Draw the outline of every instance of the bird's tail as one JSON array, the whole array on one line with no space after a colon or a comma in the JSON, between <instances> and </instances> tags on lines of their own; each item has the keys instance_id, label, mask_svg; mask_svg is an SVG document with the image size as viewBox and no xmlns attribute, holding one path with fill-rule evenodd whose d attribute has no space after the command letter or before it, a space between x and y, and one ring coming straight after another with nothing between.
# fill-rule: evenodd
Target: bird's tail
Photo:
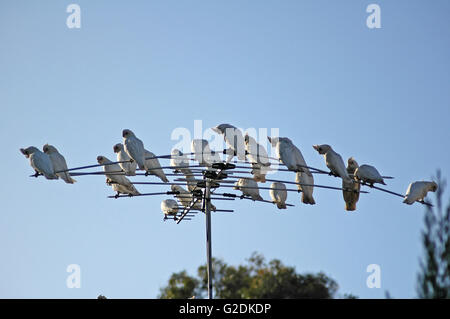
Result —
<instances>
[{"instance_id":1,"label":"bird's tail","mask_svg":"<svg viewBox=\"0 0 450 319\"><path fill-rule=\"evenodd\" d=\"M165 183L168 183L169 181L165 175L164 174L161 176L159 176L161 180Z\"/></svg>"},{"instance_id":2,"label":"bird's tail","mask_svg":"<svg viewBox=\"0 0 450 319\"><path fill-rule=\"evenodd\" d=\"M302 201L304 204L308 204L312 205L316 204L314 198L312 196L308 196L304 193L302 193Z\"/></svg>"},{"instance_id":3,"label":"bird's tail","mask_svg":"<svg viewBox=\"0 0 450 319\"><path fill-rule=\"evenodd\" d=\"M276 204L278 209L286 209L287 207L285 203L277 202Z\"/></svg>"},{"instance_id":4,"label":"bird's tail","mask_svg":"<svg viewBox=\"0 0 450 319\"><path fill-rule=\"evenodd\" d=\"M355 211L356 209L356 202L354 201L350 202L346 202L346 210L349 211Z\"/></svg>"},{"instance_id":5,"label":"bird's tail","mask_svg":"<svg viewBox=\"0 0 450 319\"><path fill-rule=\"evenodd\" d=\"M140 192L133 186L135 185L132 185L130 191L131 194L134 195L140 195Z\"/></svg>"},{"instance_id":6,"label":"bird's tail","mask_svg":"<svg viewBox=\"0 0 450 319\"><path fill-rule=\"evenodd\" d=\"M258 195L253 198L256 200L260 200L261 201L264 199L259 195Z\"/></svg>"},{"instance_id":7,"label":"bird's tail","mask_svg":"<svg viewBox=\"0 0 450 319\"><path fill-rule=\"evenodd\" d=\"M61 176L65 182L69 184L73 184L77 181L71 177L69 173L65 172L63 176Z\"/></svg>"}]
</instances>

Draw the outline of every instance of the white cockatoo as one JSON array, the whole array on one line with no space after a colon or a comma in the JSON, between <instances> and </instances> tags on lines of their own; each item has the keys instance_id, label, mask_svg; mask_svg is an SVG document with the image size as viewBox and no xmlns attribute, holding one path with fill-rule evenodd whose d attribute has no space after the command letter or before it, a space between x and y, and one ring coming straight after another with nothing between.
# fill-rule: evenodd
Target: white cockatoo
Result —
<instances>
[{"instance_id":1,"label":"white cockatoo","mask_svg":"<svg viewBox=\"0 0 450 319\"><path fill-rule=\"evenodd\" d=\"M313 147L319 154L324 155L326 165L330 170L332 175L338 176L347 181L350 182L351 179L348 174L343 160L341 156L333 150L331 146L326 144L320 145L313 145Z\"/></svg>"},{"instance_id":2,"label":"white cockatoo","mask_svg":"<svg viewBox=\"0 0 450 319\"><path fill-rule=\"evenodd\" d=\"M167 216L173 216L175 220L176 218L176 216L179 210L178 205L178 204L175 200L171 199L166 199L161 202L161 211L162 211L164 215L164 219L167 219Z\"/></svg>"},{"instance_id":3,"label":"white cockatoo","mask_svg":"<svg viewBox=\"0 0 450 319\"><path fill-rule=\"evenodd\" d=\"M228 156L226 162L228 163L232 160L234 156L237 156L239 160L244 161L246 160L245 151L245 147L243 135L241 131L233 125L227 124L221 124L212 128L213 131L219 134L223 135L225 143L229 148L226 152Z\"/></svg>"},{"instance_id":4,"label":"white cockatoo","mask_svg":"<svg viewBox=\"0 0 450 319\"><path fill-rule=\"evenodd\" d=\"M356 210L356 203L358 202L360 194L360 190L361 184L353 180L347 181L342 179L342 183L343 193L343 197L346 204L346 211L352 211ZM347 162L347 172L350 176L354 176L355 171L359 166L355 159L352 157L350 157Z\"/></svg>"},{"instance_id":5,"label":"white cockatoo","mask_svg":"<svg viewBox=\"0 0 450 319\"><path fill-rule=\"evenodd\" d=\"M179 173L180 172L186 175L191 174L192 174L192 172L189 167L189 158L179 150L174 148L171 152L170 166L174 167L173 169L175 173Z\"/></svg>"},{"instance_id":6,"label":"white cockatoo","mask_svg":"<svg viewBox=\"0 0 450 319\"><path fill-rule=\"evenodd\" d=\"M253 179L245 178L240 178L235 184L234 189L239 190L243 193L243 196L248 196L252 198L252 200L262 200L264 199L260 196L258 187L257 182L256 183Z\"/></svg>"},{"instance_id":7,"label":"white cockatoo","mask_svg":"<svg viewBox=\"0 0 450 319\"><path fill-rule=\"evenodd\" d=\"M123 139L124 149L131 159L137 163L139 169L147 171L147 168L145 164L145 151L143 142L135 136L135 135L132 131L128 129L124 129L122 133Z\"/></svg>"},{"instance_id":8,"label":"white cockatoo","mask_svg":"<svg viewBox=\"0 0 450 319\"><path fill-rule=\"evenodd\" d=\"M313 196L314 184L314 178L311 172L309 170L305 172L297 172L296 175L296 181L298 190L302 193L302 197L301 200L304 204L308 204L312 205L316 204Z\"/></svg>"},{"instance_id":9,"label":"white cockatoo","mask_svg":"<svg viewBox=\"0 0 450 319\"><path fill-rule=\"evenodd\" d=\"M124 176L121 167L117 164L109 164L114 163L104 156L97 156L97 162L102 165L107 179L107 183L111 185L114 191L116 191L118 196L120 193L132 195L138 195L140 194L128 178Z\"/></svg>"},{"instance_id":10,"label":"white cockatoo","mask_svg":"<svg viewBox=\"0 0 450 319\"><path fill-rule=\"evenodd\" d=\"M277 205L278 209L284 209L288 208L286 206L287 192L285 184L280 182L275 182L271 184L269 193L273 202Z\"/></svg>"},{"instance_id":11,"label":"white cockatoo","mask_svg":"<svg viewBox=\"0 0 450 319\"><path fill-rule=\"evenodd\" d=\"M193 154L194 152L194 159L202 166L211 167L213 163L223 162L222 161L219 154L216 152L211 151L208 141L204 139L193 139L191 143L191 150Z\"/></svg>"},{"instance_id":12,"label":"white cockatoo","mask_svg":"<svg viewBox=\"0 0 450 319\"><path fill-rule=\"evenodd\" d=\"M289 138L283 137L267 137L272 146L276 151L276 153L280 161L287 166L288 169L294 171L301 171L308 170L306 162L301 152L293 143Z\"/></svg>"},{"instance_id":13,"label":"white cockatoo","mask_svg":"<svg viewBox=\"0 0 450 319\"><path fill-rule=\"evenodd\" d=\"M253 170L251 172L256 182L260 182L265 183L266 179L265 177L267 173L270 169L270 163L267 151L261 144L257 143L255 139L247 134L244 137L245 147L247 154L252 166Z\"/></svg>"},{"instance_id":14,"label":"white cockatoo","mask_svg":"<svg viewBox=\"0 0 450 319\"><path fill-rule=\"evenodd\" d=\"M20 149L21 153L25 155L26 158L29 158L31 167L35 170L36 174L34 176L38 177L38 174L42 174L48 179L58 179L58 176L55 174L51 160L49 156L34 146L31 146L25 149Z\"/></svg>"},{"instance_id":15,"label":"white cockatoo","mask_svg":"<svg viewBox=\"0 0 450 319\"><path fill-rule=\"evenodd\" d=\"M425 181L415 181L417 182L410 183L407 189L406 194L404 198L403 203L410 205L417 201L423 201L425 197L426 197L428 192L434 192L437 190L438 186L436 182L432 181L433 182Z\"/></svg>"},{"instance_id":16,"label":"white cockatoo","mask_svg":"<svg viewBox=\"0 0 450 319\"><path fill-rule=\"evenodd\" d=\"M374 183L379 183L385 185L386 185L382 177L375 167L368 165L365 164L360 166L355 170L354 175L355 180L362 181L362 182L370 184L372 187Z\"/></svg>"},{"instance_id":17,"label":"white cockatoo","mask_svg":"<svg viewBox=\"0 0 450 319\"><path fill-rule=\"evenodd\" d=\"M302 203L314 205L315 201L313 197L314 183L314 178L307 165L300 150L296 147L290 139L285 137L268 137L268 140L275 149L278 157L281 162L286 165L289 170L296 171L296 179L298 189L302 192Z\"/></svg>"},{"instance_id":18,"label":"white cockatoo","mask_svg":"<svg viewBox=\"0 0 450 319\"><path fill-rule=\"evenodd\" d=\"M194 206L193 205L193 209L201 210L202 208L202 204L201 200L197 200L191 193L182 187L178 185L171 185L171 190L174 192L179 192L179 194L173 196L175 196L176 197L180 204L186 208L190 207L192 204L193 200L196 200L196 202Z\"/></svg>"},{"instance_id":19,"label":"white cockatoo","mask_svg":"<svg viewBox=\"0 0 450 319\"><path fill-rule=\"evenodd\" d=\"M76 182L76 180L72 178L67 170L68 170L67 164L65 159L63 155L61 155L55 147L51 145L47 144L46 143L43 147L43 152L49 156L52 163L53 169L56 175L69 184L72 184Z\"/></svg>"},{"instance_id":20,"label":"white cockatoo","mask_svg":"<svg viewBox=\"0 0 450 319\"><path fill-rule=\"evenodd\" d=\"M158 159L159 158L156 158L155 154L147 150L144 150L145 158L145 165L147 169L147 173L150 175L154 175L161 179L165 183L169 182L162 168Z\"/></svg>"},{"instance_id":21,"label":"white cockatoo","mask_svg":"<svg viewBox=\"0 0 450 319\"><path fill-rule=\"evenodd\" d=\"M113 149L114 151L117 155L117 161L120 162L119 165L125 173L125 175L130 176L135 176L136 174L137 164L134 160L130 161L131 159L127 153L124 148L124 146L122 143L118 143L114 145Z\"/></svg>"}]
</instances>

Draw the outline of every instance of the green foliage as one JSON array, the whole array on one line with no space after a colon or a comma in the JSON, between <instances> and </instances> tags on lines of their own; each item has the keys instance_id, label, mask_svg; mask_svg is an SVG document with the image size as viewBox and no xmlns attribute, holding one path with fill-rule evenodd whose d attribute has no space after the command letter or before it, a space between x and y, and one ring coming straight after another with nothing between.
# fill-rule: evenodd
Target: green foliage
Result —
<instances>
[{"instance_id":1,"label":"green foliage","mask_svg":"<svg viewBox=\"0 0 450 319\"><path fill-rule=\"evenodd\" d=\"M296 298L334 298L338 287L336 282L322 273L314 274L298 274L293 267L284 266L281 261L275 259L267 263L262 255L255 253L247 260L246 265L232 266L228 265L221 260L213 259L213 285L215 298L232 299L277 298ZM206 265L198 267L198 278L189 276L185 271L173 274L170 278L167 286L161 289L159 298L188 298L192 296L203 299L207 294L207 280ZM356 296L348 295L353 298Z\"/></svg>"},{"instance_id":2,"label":"green foliage","mask_svg":"<svg viewBox=\"0 0 450 319\"><path fill-rule=\"evenodd\" d=\"M424 259L420 261L421 270L418 276L418 283L417 290L419 298L434 299L450 298L450 208L450 204L444 209L442 205L442 198L446 185L446 181L441 179L440 171L437 172L437 180L438 188L435 194L436 199L433 208L428 207L424 218L425 228L422 232L422 237L425 254Z\"/></svg>"},{"instance_id":3,"label":"green foliage","mask_svg":"<svg viewBox=\"0 0 450 319\"><path fill-rule=\"evenodd\" d=\"M161 288L161 293L160 298L165 299L186 299L196 295L199 282L197 279L187 275L186 271L180 271L182 272L172 274L169 280L168 286L162 289Z\"/></svg>"}]
</instances>

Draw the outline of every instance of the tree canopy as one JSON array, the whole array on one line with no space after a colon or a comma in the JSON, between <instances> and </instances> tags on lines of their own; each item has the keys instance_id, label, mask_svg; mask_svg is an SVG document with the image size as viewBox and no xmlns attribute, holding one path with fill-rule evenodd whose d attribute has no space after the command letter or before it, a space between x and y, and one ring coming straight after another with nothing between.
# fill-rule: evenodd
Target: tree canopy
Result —
<instances>
[{"instance_id":1,"label":"tree canopy","mask_svg":"<svg viewBox=\"0 0 450 319\"><path fill-rule=\"evenodd\" d=\"M222 260L213 258L213 288L215 298L239 299L270 298L292 299L307 298L333 298L336 294L338 286L335 281L321 272L316 274L298 274L293 267L285 266L280 260L274 259L267 263L261 254L253 253L246 264L236 266L228 265ZM172 274L166 287L161 288L159 298L189 298L193 297L202 298L207 295L207 280L206 265L201 265L197 271L197 277L190 276L184 271Z\"/></svg>"},{"instance_id":2,"label":"tree canopy","mask_svg":"<svg viewBox=\"0 0 450 319\"><path fill-rule=\"evenodd\" d=\"M443 194L446 186L446 181L441 179L441 175L438 170L437 177L437 181L438 187L435 194L435 206L427 208L424 219L425 224L425 228L422 232L422 238L425 255L420 263L421 269L418 278L418 283L417 290L419 298L433 299L450 298L450 203L444 209L442 201Z\"/></svg>"}]
</instances>

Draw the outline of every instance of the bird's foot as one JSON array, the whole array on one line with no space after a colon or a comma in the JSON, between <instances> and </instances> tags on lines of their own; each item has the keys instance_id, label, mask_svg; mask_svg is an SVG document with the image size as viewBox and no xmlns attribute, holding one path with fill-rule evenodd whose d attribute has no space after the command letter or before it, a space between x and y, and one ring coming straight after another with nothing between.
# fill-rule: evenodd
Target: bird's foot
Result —
<instances>
[{"instance_id":1,"label":"bird's foot","mask_svg":"<svg viewBox=\"0 0 450 319\"><path fill-rule=\"evenodd\" d=\"M129 197L133 197L133 194L128 194Z\"/></svg>"},{"instance_id":2,"label":"bird's foot","mask_svg":"<svg viewBox=\"0 0 450 319\"><path fill-rule=\"evenodd\" d=\"M121 193L118 193L115 195L114 196L115 199L119 198L120 194Z\"/></svg>"},{"instance_id":3,"label":"bird's foot","mask_svg":"<svg viewBox=\"0 0 450 319\"><path fill-rule=\"evenodd\" d=\"M144 175L147 176L149 175L149 172L147 170Z\"/></svg>"},{"instance_id":4,"label":"bird's foot","mask_svg":"<svg viewBox=\"0 0 450 319\"><path fill-rule=\"evenodd\" d=\"M35 174L33 176L36 178L41 174L37 171L35 171Z\"/></svg>"}]
</instances>

